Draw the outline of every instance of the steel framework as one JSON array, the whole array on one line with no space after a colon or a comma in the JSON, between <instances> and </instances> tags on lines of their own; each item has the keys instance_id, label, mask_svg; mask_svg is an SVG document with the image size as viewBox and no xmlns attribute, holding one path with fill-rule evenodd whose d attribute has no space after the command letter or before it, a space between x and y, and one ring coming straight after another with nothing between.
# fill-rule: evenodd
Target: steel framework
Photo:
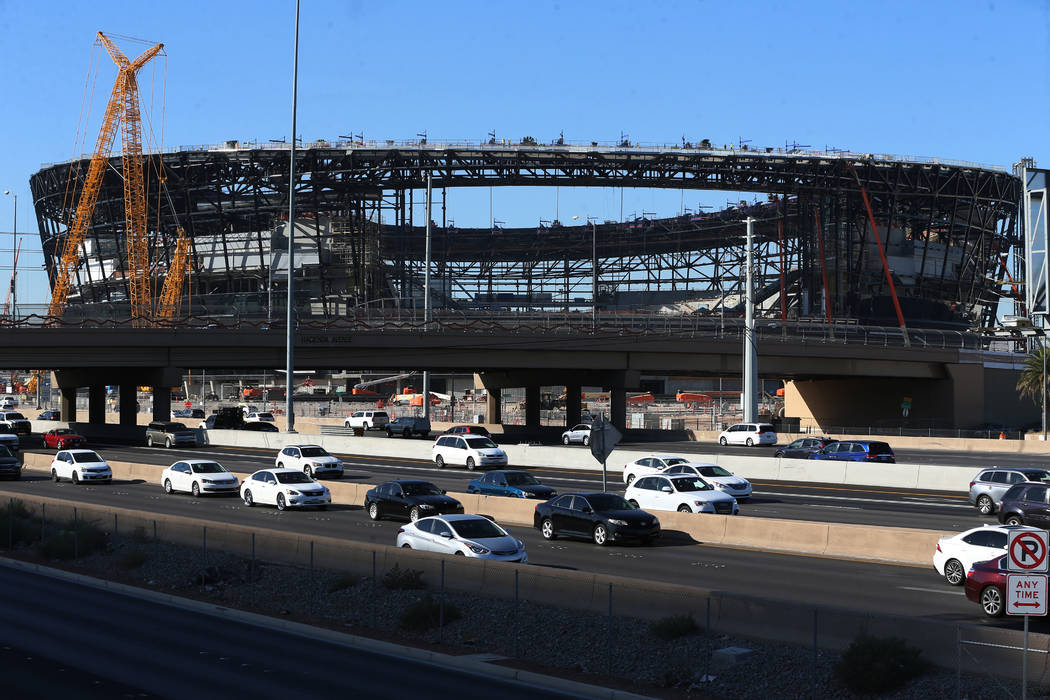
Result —
<instances>
[{"instance_id":1,"label":"steel framework","mask_svg":"<svg viewBox=\"0 0 1050 700\"><path fill-rule=\"evenodd\" d=\"M993 323L999 299L1015 294L1001 279L1009 253L1019 244L1014 227L1021 191L1019 179L1008 172L980 166L851 154L795 154L673 148L413 144L409 146L317 143L296 152L296 227L310 253L296 270L297 306L304 317L341 317L364 305L410 307L422 301L424 228L411 226L412 198L430 173L440 194L441 222L434 229L431 283L437 305L446 308L573 309L682 308L732 313L741 290L744 216L756 217L758 281L765 317L850 319L895 325L894 304L886 281L891 279L908 326L987 327ZM176 243L164 233L183 225L190 240L195 310L264 307L288 274L279 251L286 231L287 150L228 143L221 147L180 150L150 156L164 172L178 222L160 219L155 257L171 266ZM574 226L553 223L532 228L461 229L454 226L445 207L448 188L518 185L707 189L766 194L770 201L703 215ZM76 271L74 302L120 304L129 294L124 280L106 273L124 259L118 237L124 218L120 177L107 171L99 196L88 259ZM54 255L66 237L63 192L69 170L86 172L86 160L44 168L30 178L44 250L54 280ZM877 226L892 276L887 275L875 245L871 222ZM594 300L590 280L597 264L598 298ZM868 194L874 217L867 217L861 190Z\"/></svg>"}]
</instances>

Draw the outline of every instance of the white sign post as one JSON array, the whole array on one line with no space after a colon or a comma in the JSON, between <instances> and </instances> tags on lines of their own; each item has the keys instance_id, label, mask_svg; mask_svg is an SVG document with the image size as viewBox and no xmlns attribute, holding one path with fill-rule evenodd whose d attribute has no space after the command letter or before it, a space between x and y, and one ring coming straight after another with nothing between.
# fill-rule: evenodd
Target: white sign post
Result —
<instances>
[{"instance_id":1,"label":"white sign post","mask_svg":"<svg viewBox=\"0 0 1050 700\"><path fill-rule=\"evenodd\" d=\"M1012 530L1009 535L1007 561L1009 573L1007 577L1006 614L1011 615L1024 615L1024 639L1022 655L1022 700L1027 698L1027 664L1029 621L1029 615L1047 615L1047 572L1050 567L1048 559L1048 541L1050 534L1044 530Z\"/></svg>"}]
</instances>

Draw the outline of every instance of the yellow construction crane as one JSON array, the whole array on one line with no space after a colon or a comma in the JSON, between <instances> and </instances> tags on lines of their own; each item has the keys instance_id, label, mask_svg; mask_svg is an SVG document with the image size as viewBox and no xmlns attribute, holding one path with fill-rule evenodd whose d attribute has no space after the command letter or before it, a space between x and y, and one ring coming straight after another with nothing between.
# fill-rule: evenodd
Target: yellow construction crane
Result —
<instances>
[{"instance_id":1,"label":"yellow construction crane","mask_svg":"<svg viewBox=\"0 0 1050 700\"><path fill-rule=\"evenodd\" d=\"M131 62L103 32L98 32L97 39L118 66L118 74L109 100L72 223L69 227L58 263L49 314L55 320L62 315L70 292L73 272L79 259L79 250L91 221L105 170L118 126L122 126L124 195L125 204L127 265L132 317L140 321L150 315L151 298L148 241L146 228L145 197L142 166L141 118L136 74L146 63L163 50L163 44L156 44Z\"/></svg>"},{"instance_id":2,"label":"yellow construction crane","mask_svg":"<svg viewBox=\"0 0 1050 700\"><path fill-rule=\"evenodd\" d=\"M159 321L172 320L176 315L182 299L182 294L186 273L189 268L189 240L181 226L177 231L177 237L174 254L170 263L158 301L155 316Z\"/></svg>"}]
</instances>

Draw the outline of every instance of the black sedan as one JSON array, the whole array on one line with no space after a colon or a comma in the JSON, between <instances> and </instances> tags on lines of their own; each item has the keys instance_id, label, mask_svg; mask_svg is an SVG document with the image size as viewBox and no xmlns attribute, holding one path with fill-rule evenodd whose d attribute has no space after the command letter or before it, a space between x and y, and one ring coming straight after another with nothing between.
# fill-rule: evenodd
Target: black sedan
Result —
<instances>
[{"instance_id":1,"label":"black sedan","mask_svg":"<svg viewBox=\"0 0 1050 700\"><path fill-rule=\"evenodd\" d=\"M262 421L245 422L242 427L243 430L259 432L279 432L279 430L275 424Z\"/></svg>"},{"instance_id":2,"label":"black sedan","mask_svg":"<svg viewBox=\"0 0 1050 700\"><path fill-rule=\"evenodd\" d=\"M23 459L10 450L7 446L0 445L0 476L16 480L21 479L21 472L23 465Z\"/></svg>"},{"instance_id":3,"label":"black sedan","mask_svg":"<svg viewBox=\"0 0 1050 700\"><path fill-rule=\"evenodd\" d=\"M600 546L614 541L639 540L645 545L660 535L660 525L658 519L648 512L635 508L621 496L607 493L580 493L562 495L537 505L534 514L534 525L545 539L550 540L560 535L566 535L590 539Z\"/></svg>"},{"instance_id":4,"label":"black sedan","mask_svg":"<svg viewBox=\"0 0 1050 700\"><path fill-rule=\"evenodd\" d=\"M455 499L445 495L445 491L429 482L412 480L396 480L380 484L366 493L364 507L372 520L378 520L384 517L406 518L414 522L420 518L442 514L464 513L463 505Z\"/></svg>"},{"instance_id":5,"label":"black sedan","mask_svg":"<svg viewBox=\"0 0 1050 700\"><path fill-rule=\"evenodd\" d=\"M57 410L46 410L41 413L37 418L37 420L57 421L61 420L60 416L60 412Z\"/></svg>"},{"instance_id":6,"label":"black sedan","mask_svg":"<svg viewBox=\"0 0 1050 700\"><path fill-rule=\"evenodd\" d=\"M778 448L774 455L776 457L807 459L815 452L838 441L827 437L808 437L798 439L785 446Z\"/></svg>"}]
</instances>

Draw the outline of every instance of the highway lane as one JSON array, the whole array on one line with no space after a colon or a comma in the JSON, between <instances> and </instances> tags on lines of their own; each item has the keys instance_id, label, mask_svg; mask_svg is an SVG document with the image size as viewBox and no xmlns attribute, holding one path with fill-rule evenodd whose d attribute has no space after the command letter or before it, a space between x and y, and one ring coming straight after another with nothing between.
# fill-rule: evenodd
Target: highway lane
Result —
<instances>
[{"instance_id":1,"label":"highway lane","mask_svg":"<svg viewBox=\"0 0 1050 700\"><path fill-rule=\"evenodd\" d=\"M754 481L755 496L741 506L743 516L752 516L958 531L996 521L994 516L982 516L967 503L965 494L902 489L769 481ZM204 457L216 459L233 472L244 474L273 465L276 452L245 448L210 446L188 449L166 449L101 443L96 446L103 455L112 460L168 465L178 459ZM439 469L428 461L391 457L381 457L339 454L348 466L343 480L376 483L397 478L426 479L449 491L465 491L468 481L479 475L456 468ZM542 481L562 491L601 489L601 472L550 468L528 469ZM610 490L622 493L624 488L621 469L609 469L608 482ZM35 448L26 451L53 454L53 450Z\"/></svg>"},{"instance_id":2,"label":"highway lane","mask_svg":"<svg viewBox=\"0 0 1050 700\"><path fill-rule=\"evenodd\" d=\"M299 697L432 698L502 698L567 697L548 690L419 663L411 659L386 656L168 606L110 592L0 567L0 586L7 591L24 591L32 594L0 597L0 619L4 619L2 637L28 651L63 661L47 671L52 674L70 666L165 698L218 698L251 697L283 699ZM40 689L49 688L47 678L41 680Z\"/></svg>"},{"instance_id":3,"label":"highway lane","mask_svg":"<svg viewBox=\"0 0 1050 700\"><path fill-rule=\"evenodd\" d=\"M624 545L601 548L588 542L562 539L546 542L533 528L511 525L511 532L526 542L532 564L725 590L743 594L890 613L972 622L982 621L977 605L966 600L960 589L948 586L932 568L859 562L832 558L776 554L735 548L700 545L679 533L668 532L655 546ZM393 545L400 522L390 521L372 522L359 507L337 506L325 511L308 510L279 512L271 507L245 507L238 498L226 497L197 499L183 495L166 496L159 486L127 482L105 485L75 486L65 482L56 484L41 476L0 485L0 499L29 493L104 506L129 508L191 517L202 523L230 523L311 535L335 537L376 544Z\"/></svg>"}]
</instances>

